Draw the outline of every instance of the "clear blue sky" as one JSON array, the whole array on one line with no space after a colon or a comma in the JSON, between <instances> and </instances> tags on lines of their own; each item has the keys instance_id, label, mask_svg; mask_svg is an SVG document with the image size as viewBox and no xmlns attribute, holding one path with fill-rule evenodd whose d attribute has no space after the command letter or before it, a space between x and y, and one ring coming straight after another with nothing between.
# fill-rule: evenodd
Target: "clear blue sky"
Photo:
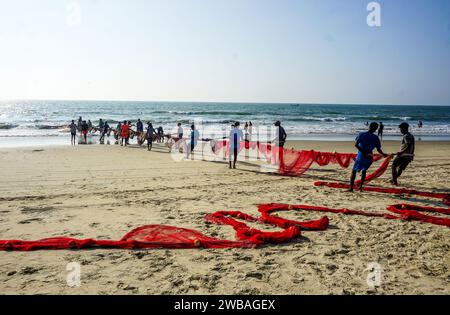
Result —
<instances>
[{"instance_id":1,"label":"clear blue sky","mask_svg":"<svg viewBox=\"0 0 450 315\"><path fill-rule=\"evenodd\" d=\"M380 28L369 28L366 22L368 0L132 0L0 0L0 99L59 99L215 101L341 103L409 104L450 104L450 0L379 0L382 10L382 24ZM78 3L81 10L80 24L70 17L75 13L67 7L72 2Z\"/></svg>"}]
</instances>

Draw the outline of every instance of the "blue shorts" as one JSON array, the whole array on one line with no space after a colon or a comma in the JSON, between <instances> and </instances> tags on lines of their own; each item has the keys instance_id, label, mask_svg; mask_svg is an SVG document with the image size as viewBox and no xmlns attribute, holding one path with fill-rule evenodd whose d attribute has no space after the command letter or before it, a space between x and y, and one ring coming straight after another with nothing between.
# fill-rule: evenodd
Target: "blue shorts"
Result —
<instances>
[{"instance_id":1,"label":"blue shorts","mask_svg":"<svg viewBox=\"0 0 450 315\"><path fill-rule=\"evenodd\" d=\"M373 163L373 158L368 158L366 157L360 152L357 157L353 168L354 171L366 171L370 168Z\"/></svg>"}]
</instances>

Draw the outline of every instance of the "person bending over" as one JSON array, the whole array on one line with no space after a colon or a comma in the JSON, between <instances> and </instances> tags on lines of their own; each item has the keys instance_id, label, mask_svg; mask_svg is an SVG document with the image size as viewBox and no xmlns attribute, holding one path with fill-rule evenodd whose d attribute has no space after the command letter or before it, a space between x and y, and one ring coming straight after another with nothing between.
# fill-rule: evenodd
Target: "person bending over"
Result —
<instances>
[{"instance_id":1,"label":"person bending over","mask_svg":"<svg viewBox=\"0 0 450 315\"><path fill-rule=\"evenodd\" d=\"M361 172L361 180L359 188L362 191L363 186L366 176L367 171L373 163L373 150L376 148L379 153L385 157L389 156L383 152L381 148L381 143L379 137L375 133L378 128L378 123L374 122L371 123L367 132L360 133L356 139L355 147L358 149L358 155L355 161L351 177L350 183L350 187L349 191L353 192L356 176L358 172Z\"/></svg>"},{"instance_id":2,"label":"person bending over","mask_svg":"<svg viewBox=\"0 0 450 315\"><path fill-rule=\"evenodd\" d=\"M405 122L399 125L400 131L402 133L403 137L401 144L400 150L397 154L397 157L394 159L392 167L392 178L391 183L396 186L398 185L398 179L403 172L414 159L415 147L415 139L413 135L409 131L409 127L410 127L408 123Z\"/></svg>"}]
</instances>

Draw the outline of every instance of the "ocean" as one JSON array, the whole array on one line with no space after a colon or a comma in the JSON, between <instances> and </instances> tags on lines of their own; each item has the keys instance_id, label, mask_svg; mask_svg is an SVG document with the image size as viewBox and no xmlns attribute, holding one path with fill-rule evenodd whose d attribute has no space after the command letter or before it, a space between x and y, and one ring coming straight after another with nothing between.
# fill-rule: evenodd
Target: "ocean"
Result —
<instances>
[{"instance_id":1,"label":"ocean","mask_svg":"<svg viewBox=\"0 0 450 315\"><path fill-rule=\"evenodd\" d=\"M357 134L367 128L365 123L373 121L384 122L386 139L400 139L397 126L404 121L410 123L414 135L423 140L450 140L450 106L347 105L325 104L267 104L245 103L206 103L184 102L123 102L101 101L2 101L0 105L0 147L13 147L43 145L66 145L71 142L67 127L72 119L76 120L80 116L96 125L101 117L113 127L120 121L127 120L134 122L139 118L144 122L151 121L154 126L163 126L166 132L176 132L176 123L181 122L186 130L193 121L200 127L203 138L217 138L227 133L232 123L240 120L242 128L245 121L251 121L255 127L265 131L277 120L281 121L291 139L302 140L332 140L341 141L354 139ZM424 122L423 128L418 128L419 119Z\"/></svg>"}]
</instances>

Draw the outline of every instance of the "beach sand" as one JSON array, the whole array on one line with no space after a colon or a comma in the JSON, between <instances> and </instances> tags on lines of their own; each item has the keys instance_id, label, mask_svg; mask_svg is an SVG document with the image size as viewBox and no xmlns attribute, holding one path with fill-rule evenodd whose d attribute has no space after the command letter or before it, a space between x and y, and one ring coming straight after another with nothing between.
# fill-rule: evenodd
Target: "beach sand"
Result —
<instances>
[{"instance_id":1,"label":"beach sand","mask_svg":"<svg viewBox=\"0 0 450 315\"><path fill-rule=\"evenodd\" d=\"M115 250L0 252L0 294L450 294L450 229L429 224L366 217L329 214L331 227L323 232L303 232L303 237L290 244L265 246L257 249L177 250ZM256 204L275 202L322 206L384 212L387 205L405 201L421 205L442 205L436 200L372 193L348 193L342 190L313 186L315 180L347 180L350 171L331 166L321 168L316 165L302 177L281 177L260 172L259 162L240 162L237 170L229 170L225 162L173 161L166 148L157 146L153 152L134 146L127 148L116 146L53 147L0 150L1 169L0 184L0 239L20 239L31 240L59 236L82 238L118 239L134 228L150 224L163 224L195 229L211 236L234 240L234 232L231 227L206 224L203 215L219 210L238 210L257 216ZM416 159L400 180L405 187L429 191L450 191L450 142L418 142ZM287 143L288 147L344 152L355 152L352 142L311 142L297 141ZM76 262L81 265L81 286L72 288L67 285L67 263ZM367 282L371 262L381 266L381 284L373 289ZM320 213L292 212L281 214L287 218L302 220L320 218ZM399 142L384 142L384 150L390 153L398 150ZM388 187L389 173L372 183ZM266 226L251 224L256 228L274 230Z\"/></svg>"}]
</instances>

